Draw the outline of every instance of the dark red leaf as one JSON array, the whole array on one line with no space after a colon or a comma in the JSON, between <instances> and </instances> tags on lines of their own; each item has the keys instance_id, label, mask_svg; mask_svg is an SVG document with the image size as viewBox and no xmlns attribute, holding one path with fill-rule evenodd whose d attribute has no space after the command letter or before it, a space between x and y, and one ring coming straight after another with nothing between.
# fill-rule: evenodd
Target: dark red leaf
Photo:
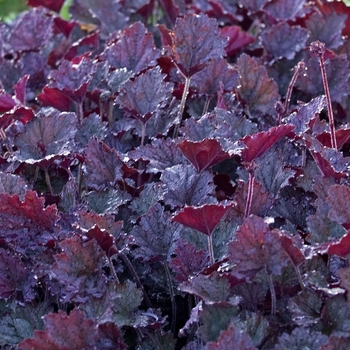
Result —
<instances>
[{"instance_id":1,"label":"dark red leaf","mask_svg":"<svg viewBox=\"0 0 350 350\"><path fill-rule=\"evenodd\" d=\"M24 105L26 102L26 87L28 80L30 76L27 74L26 73L14 86L14 90L16 97L16 98L20 103Z\"/></svg>"},{"instance_id":2,"label":"dark red leaf","mask_svg":"<svg viewBox=\"0 0 350 350\"><path fill-rule=\"evenodd\" d=\"M50 10L57 12L59 12L64 3L64 0L27 0L27 6L37 7L42 6L47 8Z\"/></svg>"},{"instance_id":3,"label":"dark red leaf","mask_svg":"<svg viewBox=\"0 0 350 350\"><path fill-rule=\"evenodd\" d=\"M52 35L53 23L53 17L48 15L46 11L42 8L36 8L24 13L20 16L19 16L13 28L12 28L9 40L12 50L17 52L21 51L38 50L44 47L49 41ZM28 30L29 27L32 30Z\"/></svg>"},{"instance_id":4,"label":"dark red leaf","mask_svg":"<svg viewBox=\"0 0 350 350\"><path fill-rule=\"evenodd\" d=\"M177 18L173 32L173 45L172 49L175 62L184 75L189 78L194 74L204 68L210 59L220 58L225 55L225 48L227 41L221 34L216 20L208 17L204 14L196 15L188 14L181 18Z\"/></svg>"},{"instance_id":5,"label":"dark red leaf","mask_svg":"<svg viewBox=\"0 0 350 350\"><path fill-rule=\"evenodd\" d=\"M112 68L125 68L129 71L131 71L135 74L139 73L145 68L154 66L160 55L160 51L155 46L152 33L148 32L142 23L136 22L124 30L120 39L115 43L107 47L103 54Z\"/></svg>"},{"instance_id":6,"label":"dark red leaf","mask_svg":"<svg viewBox=\"0 0 350 350\"><path fill-rule=\"evenodd\" d=\"M230 263L235 264L233 274L239 276L253 277L256 273L265 268L269 274L279 275L288 262L288 258L280 241L278 231L272 230L272 232L262 218L252 215L244 220L242 226L237 230L235 240L231 241L228 246Z\"/></svg>"},{"instance_id":7,"label":"dark red leaf","mask_svg":"<svg viewBox=\"0 0 350 350\"><path fill-rule=\"evenodd\" d=\"M344 258L348 255L350 254L350 229L341 239L336 242L327 244L327 248L323 251L323 253L334 254Z\"/></svg>"},{"instance_id":8,"label":"dark red leaf","mask_svg":"<svg viewBox=\"0 0 350 350\"><path fill-rule=\"evenodd\" d=\"M170 0L159 0L161 7L165 13L166 17L172 26L174 24L177 17L179 16L180 12L179 8L176 3L178 1Z\"/></svg>"},{"instance_id":9,"label":"dark red leaf","mask_svg":"<svg viewBox=\"0 0 350 350\"><path fill-rule=\"evenodd\" d=\"M0 95L0 113L6 112L10 110L17 105L12 96L4 91L5 90L1 90Z\"/></svg>"},{"instance_id":10,"label":"dark red leaf","mask_svg":"<svg viewBox=\"0 0 350 350\"><path fill-rule=\"evenodd\" d=\"M209 64L202 70L194 75L191 80L191 87L195 88L199 95L205 94L204 95L212 97L216 95L221 88L225 91L231 91L238 86L238 79L239 79L237 70L230 66L228 64L226 60L222 58L211 60Z\"/></svg>"},{"instance_id":11,"label":"dark red leaf","mask_svg":"<svg viewBox=\"0 0 350 350\"><path fill-rule=\"evenodd\" d=\"M338 150L349 140L350 136L350 126L349 128L348 124L337 129L335 133L336 137L337 144ZM317 140L321 142L321 144L325 146L326 147L331 148L331 136L329 132L323 132L323 133L316 136Z\"/></svg>"},{"instance_id":12,"label":"dark red leaf","mask_svg":"<svg viewBox=\"0 0 350 350\"><path fill-rule=\"evenodd\" d=\"M22 341L19 345L19 350L30 350L34 349L39 350L46 350L50 349L55 350L82 349L90 349L96 341L97 334L95 326L91 319L85 319L83 312L75 309L68 315L62 311L55 313L51 313L44 316L45 330L41 331L35 330L33 338Z\"/></svg>"},{"instance_id":13,"label":"dark red leaf","mask_svg":"<svg viewBox=\"0 0 350 350\"><path fill-rule=\"evenodd\" d=\"M132 81L127 81L122 87L116 101L120 106L128 111L133 116L145 124L157 110L165 106L172 92L173 88L173 84L164 81L165 75L162 74L160 68L156 67L148 70L144 73L136 78Z\"/></svg>"},{"instance_id":14,"label":"dark red leaf","mask_svg":"<svg viewBox=\"0 0 350 350\"><path fill-rule=\"evenodd\" d=\"M217 164L226 159L230 159L230 155L222 150L220 143L214 139L209 139L207 138L198 142L193 142L185 140L178 144L185 157L191 162L198 172L201 172Z\"/></svg>"},{"instance_id":15,"label":"dark red leaf","mask_svg":"<svg viewBox=\"0 0 350 350\"><path fill-rule=\"evenodd\" d=\"M232 205L225 206L214 204L208 204L198 207L186 207L172 218L172 220L182 224L198 231L208 236L210 236L218 224L226 213L231 209Z\"/></svg>"},{"instance_id":16,"label":"dark red leaf","mask_svg":"<svg viewBox=\"0 0 350 350\"><path fill-rule=\"evenodd\" d=\"M305 261L305 257L303 253L299 247L295 243L298 239L299 236L294 236L298 238L296 238L292 237L286 233L282 231L281 230L279 238L285 251L295 266L299 266L301 263Z\"/></svg>"},{"instance_id":17,"label":"dark red leaf","mask_svg":"<svg viewBox=\"0 0 350 350\"><path fill-rule=\"evenodd\" d=\"M51 88L47 86L45 86L43 90L38 94L37 98L43 106L51 106L61 111L69 111L70 109L71 104L71 100L64 94L59 90L54 88Z\"/></svg>"},{"instance_id":18,"label":"dark red leaf","mask_svg":"<svg viewBox=\"0 0 350 350\"><path fill-rule=\"evenodd\" d=\"M56 238L57 222L59 218L57 214L57 208L54 206L44 207L44 199L37 196L36 192L31 191L27 191L22 202L17 194L12 196L5 193L0 193L0 216L1 224L0 235L8 243L16 247L17 250L22 252L28 249L37 249L38 245L44 245L50 240Z\"/></svg>"},{"instance_id":19,"label":"dark red leaf","mask_svg":"<svg viewBox=\"0 0 350 350\"><path fill-rule=\"evenodd\" d=\"M59 244L62 250L62 253L54 255L55 262L52 267L51 272L51 278L55 279L60 285L58 292L60 298L62 302L86 302L90 297L94 296L98 298L103 295L104 287L106 281L103 275L102 268L105 262L105 255L95 240L91 240L85 243L78 237L74 236L73 238L65 239Z\"/></svg>"},{"instance_id":20,"label":"dark red leaf","mask_svg":"<svg viewBox=\"0 0 350 350\"><path fill-rule=\"evenodd\" d=\"M248 135L242 139L247 148L242 150L242 160L245 162L250 162L262 155L264 153L277 142L284 137L294 130L295 126L290 124L286 125L282 125L275 127L270 128L269 130L253 134L252 136Z\"/></svg>"},{"instance_id":21,"label":"dark red leaf","mask_svg":"<svg viewBox=\"0 0 350 350\"><path fill-rule=\"evenodd\" d=\"M300 26L292 26L285 22L281 22L276 25L272 26L269 30L264 32L262 36L263 44L265 49L269 55L276 59L286 58L291 61L295 56L296 53L305 47L308 36L308 31Z\"/></svg>"},{"instance_id":22,"label":"dark red leaf","mask_svg":"<svg viewBox=\"0 0 350 350\"><path fill-rule=\"evenodd\" d=\"M86 182L88 186L97 190L103 189L107 186L110 187L114 187L117 181L122 179L122 166L123 164L118 153L115 149L109 148L104 142L100 141L95 137L92 137L85 149L86 174Z\"/></svg>"},{"instance_id":23,"label":"dark red leaf","mask_svg":"<svg viewBox=\"0 0 350 350\"><path fill-rule=\"evenodd\" d=\"M239 50L245 46L246 46L255 41L255 38L242 30L243 29L239 26L234 25L230 26L226 26L221 29L221 34L226 37L228 37L228 42L225 48L226 54L229 56L236 54Z\"/></svg>"},{"instance_id":24,"label":"dark red leaf","mask_svg":"<svg viewBox=\"0 0 350 350\"><path fill-rule=\"evenodd\" d=\"M304 7L306 0L271 0L273 1L268 1L264 7L265 12L266 11L277 20L293 20L297 17L302 17L305 15L305 11Z\"/></svg>"},{"instance_id":25,"label":"dark red leaf","mask_svg":"<svg viewBox=\"0 0 350 350\"><path fill-rule=\"evenodd\" d=\"M114 237L104 229L100 229L100 227L96 225L93 226L93 227L86 232L86 236L91 239L95 239L98 243L100 247L106 254L109 257L114 256L112 255L118 254L119 250L116 248L115 243Z\"/></svg>"},{"instance_id":26,"label":"dark red leaf","mask_svg":"<svg viewBox=\"0 0 350 350\"><path fill-rule=\"evenodd\" d=\"M275 81L268 77L266 69L263 65L259 65L253 58L244 53L237 59L237 68L240 75L240 87L238 90L242 98L246 101L248 110L251 115L258 112L265 114L274 112L275 105L280 98L278 91L278 87Z\"/></svg>"},{"instance_id":27,"label":"dark red leaf","mask_svg":"<svg viewBox=\"0 0 350 350\"><path fill-rule=\"evenodd\" d=\"M239 328L233 325L231 325L227 330L221 331L217 342L208 342L206 345L205 350L231 350L235 348L245 350L258 350L253 344L251 337L246 333Z\"/></svg>"},{"instance_id":28,"label":"dark red leaf","mask_svg":"<svg viewBox=\"0 0 350 350\"><path fill-rule=\"evenodd\" d=\"M194 275L200 272L204 268L210 264L210 260L208 252L205 250L198 250L194 245L183 240L176 241L176 248L173 253L176 254L176 257L170 260L169 264L172 269L176 274L175 279L178 282L182 282L187 281L189 277Z\"/></svg>"}]
</instances>

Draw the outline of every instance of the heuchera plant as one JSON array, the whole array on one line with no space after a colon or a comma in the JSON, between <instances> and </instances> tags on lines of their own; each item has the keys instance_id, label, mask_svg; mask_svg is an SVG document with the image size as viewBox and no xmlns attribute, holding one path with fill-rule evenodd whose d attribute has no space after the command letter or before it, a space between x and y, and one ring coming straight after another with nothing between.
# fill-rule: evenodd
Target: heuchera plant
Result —
<instances>
[{"instance_id":1,"label":"heuchera plant","mask_svg":"<svg viewBox=\"0 0 350 350\"><path fill-rule=\"evenodd\" d=\"M11 23L0 23L0 137L2 144L0 163L0 349L40 350L101 349L187 349L336 350L349 348L350 340L350 111L350 23L349 10L342 1L270 0L208 0L72 1L69 22L58 15L64 1L27 0L30 9Z\"/></svg>"}]
</instances>

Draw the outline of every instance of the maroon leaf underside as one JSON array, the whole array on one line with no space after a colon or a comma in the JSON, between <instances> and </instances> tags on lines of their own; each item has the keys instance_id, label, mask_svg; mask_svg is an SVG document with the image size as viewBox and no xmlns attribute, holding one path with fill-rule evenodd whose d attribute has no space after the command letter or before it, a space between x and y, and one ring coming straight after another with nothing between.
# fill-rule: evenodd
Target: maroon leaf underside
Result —
<instances>
[{"instance_id":1,"label":"maroon leaf underside","mask_svg":"<svg viewBox=\"0 0 350 350\"><path fill-rule=\"evenodd\" d=\"M185 140L178 144L179 147L184 155L191 163L199 173L217 164L226 159L230 159L230 155L222 150L220 143L215 139L208 139L208 138L198 142L193 142Z\"/></svg>"},{"instance_id":2,"label":"maroon leaf underside","mask_svg":"<svg viewBox=\"0 0 350 350\"><path fill-rule=\"evenodd\" d=\"M27 0L27 4L28 6L37 7L41 6L45 7L50 10L57 12L59 12L64 3L64 0Z\"/></svg>"},{"instance_id":3,"label":"maroon leaf underside","mask_svg":"<svg viewBox=\"0 0 350 350\"><path fill-rule=\"evenodd\" d=\"M289 125L282 125L275 127L270 128L268 131L259 132L252 135L248 135L242 139L247 148L242 150L242 160L246 162L250 162L260 156L268 150L274 144L282 138L287 135L295 129L294 125L287 124Z\"/></svg>"},{"instance_id":4,"label":"maroon leaf underside","mask_svg":"<svg viewBox=\"0 0 350 350\"><path fill-rule=\"evenodd\" d=\"M198 207L186 207L180 212L174 216L173 216L172 220L196 230L210 237L212 233L225 214L231 209L232 205L223 206L221 205L209 204Z\"/></svg>"}]
</instances>

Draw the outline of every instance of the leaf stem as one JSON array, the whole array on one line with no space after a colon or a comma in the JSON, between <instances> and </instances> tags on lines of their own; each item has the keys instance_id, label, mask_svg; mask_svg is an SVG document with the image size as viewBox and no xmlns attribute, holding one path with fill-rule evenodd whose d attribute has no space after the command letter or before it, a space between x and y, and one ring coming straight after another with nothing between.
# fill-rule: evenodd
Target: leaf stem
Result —
<instances>
[{"instance_id":1,"label":"leaf stem","mask_svg":"<svg viewBox=\"0 0 350 350\"><path fill-rule=\"evenodd\" d=\"M142 127L141 131L142 129L141 134L142 132L141 137L141 146L145 145L144 144L145 137L146 133L146 123L141 122Z\"/></svg>"},{"instance_id":2,"label":"leaf stem","mask_svg":"<svg viewBox=\"0 0 350 350\"><path fill-rule=\"evenodd\" d=\"M244 217L245 218L247 218L249 216L251 208L252 203L252 199L254 190L254 177L253 170L251 170L249 171L248 190L246 204L245 208Z\"/></svg>"},{"instance_id":3,"label":"leaf stem","mask_svg":"<svg viewBox=\"0 0 350 350\"><path fill-rule=\"evenodd\" d=\"M168 282L168 285L170 296L172 308L172 309L171 330L173 334L175 333L176 319L177 314L177 310L174 292L173 286L172 279L168 265L166 261L164 261L163 264Z\"/></svg>"},{"instance_id":4,"label":"leaf stem","mask_svg":"<svg viewBox=\"0 0 350 350\"><path fill-rule=\"evenodd\" d=\"M53 190L51 184L50 178L49 175L48 170L46 167L44 171L45 173L45 179L46 183L51 195L54 195Z\"/></svg>"},{"instance_id":5,"label":"leaf stem","mask_svg":"<svg viewBox=\"0 0 350 350\"><path fill-rule=\"evenodd\" d=\"M310 51L314 53L318 56L322 79L326 97L327 108L329 120L329 124L331 137L331 147L336 150L338 149L337 144L335 129L335 125L330 94L328 81L326 72L324 56L325 52L325 44L319 41L315 41L310 44Z\"/></svg>"},{"instance_id":6,"label":"leaf stem","mask_svg":"<svg viewBox=\"0 0 350 350\"><path fill-rule=\"evenodd\" d=\"M265 270L267 274L269 282L270 289L271 301L271 313L274 317L276 314L276 295L273 283L272 274L270 274L265 265Z\"/></svg>"},{"instance_id":7,"label":"leaf stem","mask_svg":"<svg viewBox=\"0 0 350 350\"><path fill-rule=\"evenodd\" d=\"M173 137L175 138L177 137L179 128L182 121L182 119L186 102L189 91L191 77L186 77L185 75L185 84L183 92L181 101L180 106L178 117L178 124L176 124L174 131Z\"/></svg>"},{"instance_id":8,"label":"leaf stem","mask_svg":"<svg viewBox=\"0 0 350 350\"><path fill-rule=\"evenodd\" d=\"M76 102L75 103L76 115L77 113L79 123L81 124L83 120L83 114L84 116L83 107L83 102L81 101L80 103Z\"/></svg>"},{"instance_id":9,"label":"leaf stem","mask_svg":"<svg viewBox=\"0 0 350 350\"><path fill-rule=\"evenodd\" d=\"M208 111L209 106L211 99L211 97L207 96L206 97L206 98L204 106L202 113L202 115L205 115Z\"/></svg>"},{"instance_id":10,"label":"leaf stem","mask_svg":"<svg viewBox=\"0 0 350 350\"><path fill-rule=\"evenodd\" d=\"M214 252L213 247L212 235L210 235L212 234L208 235L208 246L210 258L211 264L214 264L215 262Z\"/></svg>"},{"instance_id":11,"label":"leaf stem","mask_svg":"<svg viewBox=\"0 0 350 350\"><path fill-rule=\"evenodd\" d=\"M109 265L113 276L116 281L117 284L120 284L120 282L114 267L112 258L111 257L107 257L108 259Z\"/></svg>"},{"instance_id":12,"label":"leaf stem","mask_svg":"<svg viewBox=\"0 0 350 350\"><path fill-rule=\"evenodd\" d=\"M282 112L278 114L278 118L277 123L278 126L281 122L282 117L288 113L291 98L292 92L293 89L299 74L301 70L305 68L305 63L301 60L294 68L294 73L288 87Z\"/></svg>"},{"instance_id":13,"label":"leaf stem","mask_svg":"<svg viewBox=\"0 0 350 350\"><path fill-rule=\"evenodd\" d=\"M134 268L129 259L123 252L119 252L118 256L122 259L127 266L133 276L134 279L138 287L142 290L143 296L148 307L149 308L153 307L152 306L149 298L138 276Z\"/></svg>"}]
</instances>

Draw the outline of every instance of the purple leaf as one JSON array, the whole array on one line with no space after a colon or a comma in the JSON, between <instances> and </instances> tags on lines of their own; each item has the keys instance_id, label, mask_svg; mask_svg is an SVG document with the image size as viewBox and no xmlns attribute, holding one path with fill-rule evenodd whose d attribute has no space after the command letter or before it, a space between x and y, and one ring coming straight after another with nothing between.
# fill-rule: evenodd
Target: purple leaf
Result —
<instances>
[{"instance_id":1,"label":"purple leaf","mask_svg":"<svg viewBox=\"0 0 350 350\"><path fill-rule=\"evenodd\" d=\"M200 272L204 268L210 264L210 260L208 252L205 250L198 250L194 245L183 240L176 241L176 247L173 254L176 254L176 257L170 260L169 264L172 269L176 274L175 279L178 282L183 282L188 280L192 276Z\"/></svg>"},{"instance_id":2,"label":"purple leaf","mask_svg":"<svg viewBox=\"0 0 350 350\"><path fill-rule=\"evenodd\" d=\"M17 194L12 196L4 193L0 193L0 217L1 223L0 236L9 244L15 247L17 251L23 252L32 249L37 249L39 245L44 245L49 241L55 238L57 229L56 223L60 217L57 214L57 210L55 206L44 207L44 199L37 196L36 192L31 191L27 191L22 202Z\"/></svg>"},{"instance_id":3,"label":"purple leaf","mask_svg":"<svg viewBox=\"0 0 350 350\"><path fill-rule=\"evenodd\" d=\"M48 8L48 9L56 12L60 12L62 5L63 7L64 1L65 0L27 0L27 6L37 7L42 6Z\"/></svg>"},{"instance_id":4,"label":"purple leaf","mask_svg":"<svg viewBox=\"0 0 350 350\"><path fill-rule=\"evenodd\" d=\"M333 101L341 103L342 97L350 93L349 82L350 75L349 62L345 54L339 55L332 55L327 59L326 70L331 99ZM303 75L299 75L296 85L299 89L314 96L322 95L324 94L324 90L320 68L318 59L316 57L312 57L307 61L305 62L307 69Z\"/></svg>"},{"instance_id":5,"label":"purple leaf","mask_svg":"<svg viewBox=\"0 0 350 350\"><path fill-rule=\"evenodd\" d=\"M285 350L283 349L298 350L304 348L314 349L318 349L327 342L328 337L320 332L311 331L307 328L300 327L293 330L292 334L283 333L280 337L277 344L274 349L277 350Z\"/></svg>"},{"instance_id":6,"label":"purple leaf","mask_svg":"<svg viewBox=\"0 0 350 350\"><path fill-rule=\"evenodd\" d=\"M20 200L23 200L25 193L27 189L27 186L23 179L20 176L14 175L7 173L0 172L0 193L6 193L12 196L16 194L19 195Z\"/></svg>"},{"instance_id":7,"label":"purple leaf","mask_svg":"<svg viewBox=\"0 0 350 350\"><path fill-rule=\"evenodd\" d=\"M152 33L149 33L142 23L136 22L124 30L122 35L118 41L107 47L103 54L110 66L118 69L125 68L129 71L132 71L135 75L148 67L152 67L156 64L156 60L160 57L160 51L155 47Z\"/></svg>"},{"instance_id":8,"label":"purple leaf","mask_svg":"<svg viewBox=\"0 0 350 350\"><path fill-rule=\"evenodd\" d=\"M287 135L295 129L294 125L282 125L275 127L270 128L269 130L253 134L252 136L248 135L242 139L243 142L247 148L242 150L242 160L245 162L251 162L263 154L278 141Z\"/></svg>"},{"instance_id":9,"label":"purple leaf","mask_svg":"<svg viewBox=\"0 0 350 350\"><path fill-rule=\"evenodd\" d=\"M297 112L293 112L287 119L287 121L296 126L294 132L299 135L303 134L309 127L309 122L315 118L318 117L321 112L325 109L326 105L326 100L325 96L318 96L310 101L309 103L304 104L300 106Z\"/></svg>"},{"instance_id":10,"label":"purple leaf","mask_svg":"<svg viewBox=\"0 0 350 350\"><path fill-rule=\"evenodd\" d=\"M86 57L79 57L77 62L64 60L59 66L58 69L51 72L50 77L51 82L48 86L49 88L53 88L58 90L75 102L80 103L82 102L85 96L87 89L88 85L90 82L95 69L92 60Z\"/></svg>"},{"instance_id":11,"label":"purple leaf","mask_svg":"<svg viewBox=\"0 0 350 350\"><path fill-rule=\"evenodd\" d=\"M160 179L167 187L167 192L164 196L165 203L173 206L194 205L196 206L213 201L209 196L214 193L215 187L213 183L213 178L212 174L206 171L199 174L192 165L178 165L165 169Z\"/></svg>"},{"instance_id":12,"label":"purple leaf","mask_svg":"<svg viewBox=\"0 0 350 350\"><path fill-rule=\"evenodd\" d=\"M241 0L240 3L246 8L250 10L255 12L261 10L262 10L264 4L268 2L268 0Z\"/></svg>"},{"instance_id":13,"label":"purple leaf","mask_svg":"<svg viewBox=\"0 0 350 350\"><path fill-rule=\"evenodd\" d=\"M98 324L97 337L96 348L106 350L127 350L127 346L124 341L122 334L119 328L115 324L111 322L106 322L108 323Z\"/></svg>"},{"instance_id":14,"label":"purple leaf","mask_svg":"<svg viewBox=\"0 0 350 350\"><path fill-rule=\"evenodd\" d=\"M16 137L14 142L18 149L18 150L14 155L14 159L31 164L42 164L44 167L49 165L57 156L66 156L70 154L73 148L74 137L76 132L77 120L75 113L69 112L64 112L52 111L52 113L45 115L43 113L39 113L34 119L26 124L23 132Z\"/></svg>"},{"instance_id":15,"label":"purple leaf","mask_svg":"<svg viewBox=\"0 0 350 350\"><path fill-rule=\"evenodd\" d=\"M144 260L148 260L154 258L162 259L163 261L168 259L174 248L175 241L179 238L180 226L176 223L170 221L171 214L169 212L165 212L162 206L157 202L153 207L151 207L147 213L142 216L139 224L132 229L131 233L135 238L135 242L138 246L134 253L138 257Z\"/></svg>"},{"instance_id":16,"label":"purple leaf","mask_svg":"<svg viewBox=\"0 0 350 350\"><path fill-rule=\"evenodd\" d=\"M218 303L214 303L208 304L204 303L199 315L200 315L200 320L202 324L199 328L198 335L206 342L210 341L214 342L218 339L220 332L226 330L229 326L233 318L237 315L238 311L238 307L226 302L222 302ZM215 325L215 327L212 326Z\"/></svg>"},{"instance_id":17,"label":"purple leaf","mask_svg":"<svg viewBox=\"0 0 350 350\"><path fill-rule=\"evenodd\" d=\"M208 17L204 14L196 15L188 14L181 18L177 18L173 32L172 40L173 38L172 54L177 65L183 74L188 78L203 69L209 60L223 57L225 54L225 48L227 41L221 34L216 20Z\"/></svg>"},{"instance_id":18,"label":"purple leaf","mask_svg":"<svg viewBox=\"0 0 350 350\"><path fill-rule=\"evenodd\" d=\"M266 11L277 20L293 20L297 17L302 17L305 15L305 11L304 7L306 0L274 0L267 2L263 9Z\"/></svg>"},{"instance_id":19,"label":"purple leaf","mask_svg":"<svg viewBox=\"0 0 350 350\"><path fill-rule=\"evenodd\" d=\"M237 67L240 77L240 87L238 90L242 98L246 101L249 112L252 115L259 112L265 114L274 112L274 108L276 103L280 98L277 85L275 81L268 77L266 69L264 66L260 65L251 57L244 53L237 59Z\"/></svg>"},{"instance_id":20,"label":"purple leaf","mask_svg":"<svg viewBox=\"0 0 350 350\"><path fill-rule=\"evenodd\" d=\"M24 105L26 102L26 88L28 80L30 76L27 74L26 73L14 86L14 90L16 98L20 103Z\"/></svg>"},{"instance_id":21,"label":"purple leaf","mask_svg":"<svg viewBox=\"0 0 350 350\"><path fill-rule=\"evenodd\" d=\"M200 274L193 276L189 279L181 283L178 287L179 290L185 292L192 294L200 298L206 302L211 303L227 301L230 295L230 285L227 279L221 276L216 272L215 272L210 275L206 276L207 275Z\"/></svg>"},{"instance_id":22,"label":"purple leaf","mask_svg":"<svg viewBox=\"0 0 350 350\"><path fill-rule=\"evenodd\" d=\"M238 79L239 79L237 70L230 66L229 65L226 60L221 58L211 60L209 64L202 70L196 73L191 79L191 86L196 90L199 95L205 95L211 97L215 96L221 87L225 91L231 91L238 86Z\"/></svg>"},{"instance_id":23,"label":"purple leaf","mask_svg":"<svg viewBox=\"0 0 350 350\"><path fill-rule=\"evenodd\" d=\"M19 16L14 25L10 33L8 41L11 45L11 51L16 52L34 50L38 50L44 47L49 41L52 35L53 27L53 17L49 15L43 8L35 8Z\"/></svg>"},{"instance_id":24,"label":"purple leaf","mask_svg":"<svg viewBox=\"0 0 350 350\"><path fill-rule=\"evenodd\" d=\"M330 207L330 210L328 216L331 220L335 221L350 230L350 207L343 204L348 202L350 199L350 188L345 185L331 185L328 190L328 196L326 200Z\"/></svg>"},{"instance_id":25,"label":"purple leaf","mask_svg":"<svg viewBox=\"0 0 350 350\"><path fill-rule=\"evenodd\" d=\"M102 267L105 261L105 255L100 248L97 242L93 240L83 243L79 237L76 236L72 238L66 239L59 244L63 252L55 255L54 256L55 262L52 267L51 274L51 278L58 281L60 288L58 293L62 302L72 302L85 303L91 296L100 297L103 295L103 289L106 281L102 273Z\"/></svg>"},{"instance_id":26,"label":"purple leaf","mask_svg":"<svg viewBox=\"0 0 350 350\"><path fill-rule=\"evenodd\" d=\"M212 234L218 224L227 212L231 209L232 205L225 206L213 204L207 204L199 207L186 207L172 218L172 221L175 221L181 224L196 230L208 236Z\"/></svg>"},{"instance_id":27,"label":"purple leaf","mask_svg":"<svg viewBox=\"0 0 350 350\"><path fill-rule=\"evenodd\" d=\"M337 49L343 42L342 31L345 26L345 21L347 17L347 14L339 14L335 13L321 14L317 10L317 12L312 13L310 17L306 20L306 26L310 32L310 36L308 40L308 43L318 40L324 43L328 49Z\"/></svg>"},{"instance_id":28,"label":"purple leaf","mask_svg":"<svg viewBox=\"0 0 350 350\"><path fill-rule=\"evenodd\" d=\"M17 299L21 302L25 301L28 302L33 301L35 298L34 288L37 282L34 277L34 273L21 262L20 257L14 255L0 247L0 295L2 299L7 299L11 297L15 297Z\"/></svg>"},{"instance_id":29,"label":"purple leaf","mask_svg":"<svg viewBox=\"0 0 350 350\"><path fill-rule=\"evenodd\" d=\"M231 56L235 54L242 48L246 46L255 41L255 38L246 32L244 32L240 26L232 25L230 26L226 26L221 29L221 34L226 37L228 37L228 42L225 48L225 50L228 56Z\"/></svg>"},{"instance_id":30,"label":"purple leaf","mask_svg":"<svg viewBox=\"0 0 350 350\"><path fill-rule=\"evenodd\" d=\"M329 336L328 341L326 344L321 347L320 346L320 350L347 350L349 344L350 338L349 336L344 336L333 334Z\"/></svg>"},{"instance_id":31,"label":"purple leaf","mask_svg":"<svg viewBox=\"0 0 350 350\"><path fill-rule=\"evenodd\" d=\"M184 155L191 163L196 169L199 173L217 164L226 159L230 158L229 154L223 151L220 144L217 140L208 138L198 142L193 142L185 140L178 144L178 146L181 150Z\"/></svg>"},{"instance_id":32,"label":"purple leaf","mask_svg":"<svg viewBox=\"0 0 350 350\"><path fill-rule=\"evenodd\" d=\"M287 265L288 259L286 254L281 244L278 231L274 230L271 231L262 218L255 216L250 216L244 220L242 226L236 231L236 239L229 243L229 259L231 263L236 265L233 272L236 276L244 276L251 277L261 270L265 268L269 274L279 275L281 272L283 267Z\"/></svg>"},{"instance_id":33,"label":"purple leaf","mask_svg":"<svg viewBox=\"0 0 350 350\"><path fill-rule=\"evenodd\" d=\"M99 245L100 247L106 254L109 258L114 255L118 254L119 250L116 248L115 243L114 237L104 229L100 229L100 227L96 225L93 226L93 227L86 232L86 236L90 239L95 239Z\"/></svg>"},{"instance_id":34,"label":"purple leaf","mask_svg":"<svg viewBox=\"0 0 350 350\"><path fill-rule=\"evenodd\" d=\"M65 350L74 348L79 349L84 349L91 348L91 345L95 344L97 334L96 333L95 325L91 319L85 320L83 312L74 309L69 315L62 311L45 315L44 319L45 327L44 331L35 330L33 338L22 341L19 345L19 350L29 350L33 349L42 350L52 349L59 350Z\"/></svg>"},{"instance_id":35,"label":"purple leaf","mask_svg":"<svg viewBox=\"0 0 350 350\"><path fill-rule=\"evenodd\" d=\"M292 237L288 232L281 231L280 234L279 239L285 251L295 266L299 266L301 263L305 261L305 257L300 247L299 246L301 245L300 240L298 243L298 238L299 236Z\"/></svg>"},{"instance_id":36,"label":"purple leaf","mask_svg":"<svg viewBox=\"0 0 350 350\"><path fill-rule=\"evenodd\" d=\"M237 327L232 324L227 330L221 331L220 335L217 342L208 342L206 345L205 350L231 350L234 348L248 350L258 350L253 344L252 340L249 335Z\"/></svg>"},{"instance_id":37,"label":"purple leaf","mask_svg":"<svg viewBox=\"0 0 350 350\"><path fill-rule=\"evenodd\" d=\"M107 186L112 188L116 185L117 181L121 180L123 172L121 168L123 164L117 151L108 147L104 142L98 141L96 137L92 137L85 149L86 175L86 182L89 187L98 190L102 190Z\"/></svg>"},{"instance_id":38,"label":"purple leaf","mask_svg":"<svg viewBox=\"0 0 350 350\"><path fill-rule=\"evenodd\" d=\"M1 90L0 93L0 113L6 112L10 110L16 106L17 104L14 100L12 96L3 90Z\"/></svg>"},{"instance_id":39,"label":"purple leaf","mask_svg":"<svg viewBox=\"0 0 350 350\"><path fill-rule=\"evenodd\" d=\"M149 172L156 173L164 171L167 168L180 164L185 163L185 159L182 153L176 144L172 139L168 138L169 139L157 139L153 140L151 144L141 146L129 152L128 155L131 158L136 160L140 159L149 161L147 168Z\"/></svg>"},{"instance_id":40,"label":"purple leaf","mask_svg":"<svg viewBox=\"0 0 350 350\"><path fill-rule=\"evenodd\" d=\"M287 58L288 60L292 60L297 52L304 48L308 37L308 31L300 26L292 26L285 22L281 22L272 27L267 31L264 32L262 36L263 44L265 49L269 55L276 59Z\"/></svg>"},{"instance_id":41,"label":"purple leaf","mask_svg":"<svg viewBox=\"0 0 350 350\"><path fill-rule=\"evenodd\" d=\"M165 75L162 74L160 68L156 67L148 70L134 79L133 81L128 81L122 86L121 91L116 99L116 103L120 104L121 108L126 109L131 115L139 120L144 124L145 124L157 110L165 106L170 95L173 89L173 85L170 83L164 82Z\"/></svg>"}]
</instances>

